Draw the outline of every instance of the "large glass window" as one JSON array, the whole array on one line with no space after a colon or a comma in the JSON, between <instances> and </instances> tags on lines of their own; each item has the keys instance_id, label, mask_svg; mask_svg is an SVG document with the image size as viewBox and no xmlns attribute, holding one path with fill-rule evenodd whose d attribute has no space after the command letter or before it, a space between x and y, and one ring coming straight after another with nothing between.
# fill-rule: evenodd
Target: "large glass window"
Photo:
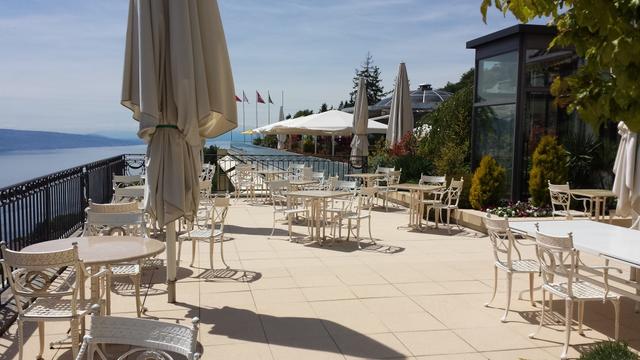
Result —
<instances>
[{"instance_id":1,"label":"large glass window","mask_svg":"<svg viewBox=\"0 0 640 360\"><path fill-rule=\"evenodd\" d=\"M565 76L574 73L578 65L579 59L574 52L566 50L554 50L550 51L546 49L527 49L525 62L526 64L526 78L525 83L527 87L548 87L556 76Z\"/></svg>"},{"instance_id":2,"label":"large glass window","mask_svg":"<svg viewBox=\"0 0 640 360\"><path fill-rule=\"evenodd\" d=\"M480 60L478 61L478 73L476 95L476 103L504 103L515 102L516 98L517 86L518 52L515 51Z\"/></svg>"},{"instance_id":3,"label":"large glass window","mask_svg":"<svg viewBox=\"0 0 640 360\"><path fill-rule=\"evenodd\" d=\"M475 134L474 149L473 153L475 158L474 161L477 165L481 158L486 155L491 155L502 166L506 168L507 182L507 186L510 187L513 164L513 159L514 139L513 134L516 116L516 108L515 104L507 104L509 105L486 106L475 107ZM506 194L507 189L504 189Z\"/></svg>"}]
</instances>

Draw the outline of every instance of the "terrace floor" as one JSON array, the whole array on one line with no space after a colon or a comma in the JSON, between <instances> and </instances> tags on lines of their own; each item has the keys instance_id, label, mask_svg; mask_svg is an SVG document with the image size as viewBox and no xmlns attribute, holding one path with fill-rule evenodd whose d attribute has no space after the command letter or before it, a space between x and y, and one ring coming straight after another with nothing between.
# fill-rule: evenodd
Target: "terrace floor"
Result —
<instances>
[{"instance_id":1,"label":"terrace floor","mask_svg":"<svg viewBox=\"0 0 640 360\"><path fill-rule=\"evenodd\" d=\"M504 278L501 273L497 298L490 308L482 306L490 298L493 279L492 256L488 239L482 234L469 230L455 231L449 236L445 230L432 230L422 233L396 228L409 220L405 209L374 210L372 229L379 246L358 250L353 242L321 247L314 243L289 243L285 226L280 222L274 238L270 238L272 210L268 205L251 205L242 200L231 206L226 227L225 256L232 269L211 271L208 267L208 244L202 242L193 268L189 267L191 244L185 242L177 289L177 304L167 304L164 283L164 268L147 271L144 282L152 286L145 300L146 317L189 324L192 317L200 317L201 325L199 338L204 359L466 359L559 359L563 335L563 325L541 330L538 339L529 339L528 334L534 331L539 319L540 290L535 292L539 306L531 307L528 297L528 279L526 275L515 276L512 310L505 325L500 322L506 300ZM585 337L573 332L571 355L577 356L590 344L613 335L613 308L610 304L590 303L586 305ZM623 301L621 320L621 335L634 349L640 349L640 314L634 314L632 301ZM130 284L116 284L117 290L125 295L113 295L113 315L135 317L135 307ZM17 358L16 325L0 339L0 360ZM35 358L39 342L35 325L26 326L26 359ZM46 323L46 343L63 335L69 327L64 323ZM45 359L70 359L70 349L45 351ZM560 315L564 307L556 300L555 309ZM302 232L306 228L296 225L295 231ZM216 262L220 267L219 254L216 250Z\"/></svg>"}]
</instances>

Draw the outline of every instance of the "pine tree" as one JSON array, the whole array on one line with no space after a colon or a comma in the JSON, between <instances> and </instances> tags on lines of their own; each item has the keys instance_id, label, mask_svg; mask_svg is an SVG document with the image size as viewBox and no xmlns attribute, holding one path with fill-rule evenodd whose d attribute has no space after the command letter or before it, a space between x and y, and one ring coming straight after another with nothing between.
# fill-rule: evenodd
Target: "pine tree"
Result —
<instances>
[{"instance_id":1,"label":"pine tree","mask_svg":"<svg viewBox=\"0 0 640 360\"><path fill-rule=\"evenodd\" d=\"M344 103L342 100L338 106L338 110L342 110L344 107Z\"/></svg>"},{"instance_id":2,"label":"pine tree","mask_svg":"<svg viewBox=\"0 0 640 360\"><path fill-rule=\"evenodd\" d=\"M356 74L353 79L353 90L350 94L350 100L344 104L345 107L354 106L360 77L365 78L367 90L367 96L368 104L372 105L380 101L386 94L382 85L380 69L378 66L374 65L372 55L368 52L365 60L361 65L360 69L355 70Z\"/></svg>"},{"instance_id":3,"label":"pine tree","mask_svg":"<svg viewBox=\"0 0 640 360\"><path fill-rule=\"evenodd\" d=\"M323 103L320 108L319 111L319 113L325 112L329 110L328 107L329 106L325 103Z\"/></svg>"}]
</instances>

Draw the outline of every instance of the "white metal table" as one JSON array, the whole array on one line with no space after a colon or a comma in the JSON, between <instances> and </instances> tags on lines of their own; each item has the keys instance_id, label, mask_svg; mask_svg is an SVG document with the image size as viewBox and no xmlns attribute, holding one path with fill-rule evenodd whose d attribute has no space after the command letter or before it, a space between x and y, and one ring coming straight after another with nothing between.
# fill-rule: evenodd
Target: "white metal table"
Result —
<instances>
[{"instance_id":1,"label":"white metal table","mask_svg":"<svg viewBox=\"0 0 640 360\"><path fill-rule=\"evenodd\" d=\"M571 194L574 196L578 196L588 198L593 205L595 202L595 209L589 209L594 211L594 220L599 221L604 220L604 215L606 208L606 199L610 197L617 197L613 191L604 189L571 189Z\"/></svg>"},{"instance_id":2,"label":"white metal table","mask_svg":"<svg viewBox=\"0 0 640 360\"><path fill-rule=\"evenodd\" d=\"M387 176L387 174L381 173L354 173L352 174L346 174L345 177L355 178L357 179L361 179L365 187L369 187L373 186L372 183L377 179L383 178Z\"/></svg>"},{"instance_id":3,"label":"white metal table","mask_svg":"<svg viewBox=\"0 0 640 360\"><path fill-rule=\"evenodd\" d=\"M401 183L403 184L392 185L392 187L398 190L408 190L410 193L409 220L408 228L420 229L421 225L421 215L420 206L423 206L421 199L423 199L425 193L429 193L434 191L441 190L445 186L435 185L427 185L407 183ZM436 212L436 228L438 221L438 212Z\"/></svg>"},{"instance_id":4,"label":"white metal table","mask_svg":"<svg viewBox=\"0 0 640 360\"><path fill-rule=\"evenodd\" d=\"M577 250L630 266L635 269L640 268L640 231L599 222L588 220L554 220L552 221L514 221L510 222L511 229L524 234L531 238L535 238L537 224L541 233L558 236L565 236L572 232L574 246ZM640 284L629 281L609 274L609 279L636 288L635 294L619 288L613 288L616 292L640 301Z\"/></svg>"}]
</instances>

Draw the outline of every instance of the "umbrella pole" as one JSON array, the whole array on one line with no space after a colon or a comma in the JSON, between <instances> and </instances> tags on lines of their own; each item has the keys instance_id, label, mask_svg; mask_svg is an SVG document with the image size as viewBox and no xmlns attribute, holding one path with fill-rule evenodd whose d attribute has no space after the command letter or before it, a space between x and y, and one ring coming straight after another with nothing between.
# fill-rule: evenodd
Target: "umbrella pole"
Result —
<instances>
[{"instance_id":1,"label":"umbrella pole","mask_svg":"<svg viewBox=\"0 0 640 360\"><path fill-rule=\"evenodd\" d=\"M175 287L176 281L177 264L176 257L176 235L175 220L166 225L166 236L167 270L167 280L168 302L171 303L176 303L176 291Z\"/></svg>"},{"instance_id":2,"label":"umbrella pole","mask_svg":"<svg viewBox=\"0 0 640 360\"><path fill-rule=\"evenodd\" d=\"M335 156L335 137L333 134L331 137L331 155L334 156Z\"/></svg>"}]
</instances>

